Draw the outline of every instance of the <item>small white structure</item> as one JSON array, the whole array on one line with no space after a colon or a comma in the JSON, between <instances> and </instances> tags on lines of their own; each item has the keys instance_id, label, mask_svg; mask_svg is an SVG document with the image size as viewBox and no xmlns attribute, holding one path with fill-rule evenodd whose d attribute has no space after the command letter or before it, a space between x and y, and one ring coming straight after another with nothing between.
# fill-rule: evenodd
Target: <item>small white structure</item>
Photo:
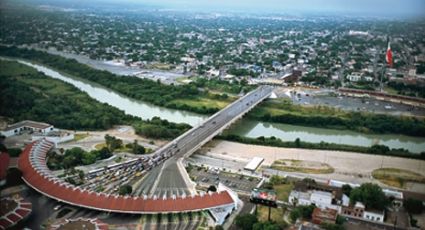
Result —
<instances>
[{"instance_id":1,"label":"small white structure","mask_svg":"<svg viewBox=\"0 0 425 230\"><path fill-rule=\"evenodd\" d=\"M55 126L45 123L32 121L30 120L25 120L14 124L10 125L7 126L5 130L1 131L1 134L7 137L17 135L24 131L31 131L35 133L46 134L53 130Z\"/></svg>"},{"instance_id":2,"label":"small white structure","mask_svg":"<svg viewBox=\"0 0 425 230\"><path fill-rule=\"evenodd\" d=\"M251 171L255 171L261 164L264 160L264 158L256 157L255 157L243 168L246 170Z\"/></svg>"},{"instance_id":3,"label":"small white structure","mask_svg":"<svg viewBox=\"0 0 425 230\"><path fill-rule=\"evenodd\" d=\"M304 192L293 190L292 190L288 198L289 203L293 205L310 205L311 203L310 198L311 196L309 192Z\"/></svg>"},{"instance_id":4,"label":"small white structure","mask_svg":"<svg viewBox=\"0 0 425 230\"><path fill-rule=\"evenodd\" d=\"M362 80L362 74L358 72L353 72L353 73L346 76L347 79L352 82L357 82L361 80Z\"/></svg>"},{"instance_id":5,"label":"small white structure","mask_svg":"<svg viewBox=\"0 0 425 230\"><path fill-rule=\"evenodd\" d=\"M221 71L212 69L207 71L207 75L215 77L218 77L220 74L220 72Z\"/></svg>"},{"instance_id":6,"label":"small white structure","mask_svg":"<svg viewBox=\"0 0 425 230\"><path fill-rule=\"evenodd\" d=\"M74 133L65 132L59 131L52 131L46 134L40 134L36 133L36 134L31 136L32 141L43 139L43 138L53 143L55 143L54 144L56 148L59 143L69 142L68 141L74 140Z\"/></svg>"},{"instance_id":7,"label":"small white structure","mask_svg":"<svg viewBox=\"0 0 425 230\"><path fill-rule=\"evenodd\" d=\"M363 214L363 218L366 219L373 221L379 222L383 223L384 221L384 211L379 211L365 210Z\"/></svg>"}]
</instances>

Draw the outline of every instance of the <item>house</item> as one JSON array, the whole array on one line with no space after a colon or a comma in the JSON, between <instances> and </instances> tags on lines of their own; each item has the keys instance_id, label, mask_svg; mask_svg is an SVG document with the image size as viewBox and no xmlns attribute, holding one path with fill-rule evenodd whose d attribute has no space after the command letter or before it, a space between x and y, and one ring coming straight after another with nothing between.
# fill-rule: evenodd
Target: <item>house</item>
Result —
<instances>
[{"instance_id":1,"label":"house","mask_svg":"<svg viewBox=\"0 0 425 230\"><path fill-rule=\"evenodd\" d=\"M335 224L337 219L338 213L336 210L332 209L324 209L316 208L313 210L312 217L312 222L316 224L326 223Z\"/></svg>"},{"instance_id":2,"label":"house","mask_svg":"<svg viewBox=\"0 0 425 230\"><path fill-rule=\"evenodd\" d=\"M310 193L306 192L299 191L293 190L292 190L288 198L289 203L295 206L298 205L311 205L310 197L311 197Z\"/></svg>"},{"instance_id":3,"label":"house","mask_svg":"<svg viewBox=\"0 0 425 230\"><path fill-rule=\"evenodd\" d=\"M20 134L24 131L28 131L42 134L46 134L53 130L55 126L45 123L28 120L23 120L25 121L20 121L20 122L9 125L2 131L0 133L5 136L8 137Z\"/></svg>"},{"instance_id":4,"label":"house","mask_svg":"<svg viewBox=\"0 0 425 230\"><path fill-rule=\"evenodd\" d=\"M365 207L361 202L356 202L354 206L347 205L343 205L342 209L341 214L354 217L362 218L364 213Z\"/></svg>"},{"instance_id":5,"label":"house","mask_svg":"<svg viewBox=\"0 0 425 230\"><path fill-rule=\"evenodd\" d=\"M220 75L220 71L218 70L211 69L207 71L207 74L208 76L217 77Z\"/></svg>"},{"instance_id":6,"label":"house","mask_svg":"<svg viewBox=\"0 0 425 230\"><path fill-rule=\"evenodd\" d=\"M384 222L385 212L383 209L382 211L376 210L365 210L363 214L363 218L366 219L373 221L379 222L383 223Z\"/></svg>"},{"instance_id":7,"label":"house","mask_svg":"<svg viewBox=\"0 0 425 230\"><path fill-rule=\"evenodd\" d=\"M358 72L354 72L346 76L347 79L352 82L357 82L361 80L362 80L362 74Z\"/></svg>"},{"instance_id":8,"label":"house","mask_svg":"<svg viewBox=\"0 0 425 230\"><path fill-rule=\"evenodd\" d=\"M333 198L332 193L328 192L320 191L313 191L311 194L310 199L311 203L316 205L317 207L325 209L325 208L329 208L338 209L338 207L332 205L332 200Z\"/></svg>"},{"instance_id":9,"label":"house","mask_svg":"<svg viewBox=\"0 0 425 230\"><path fill-rule=\"evenodd\" d=\"M383 223L384 221L385 216L385 212L384 210L380 211L378 210L366 209L366 208L364 204L360 202L356 202L354 206L349 205L347 206L343 205L341 209L341 215L343 215L353 217L366 219L372 221L374 221Z\"/></svg>"}]
</instances>

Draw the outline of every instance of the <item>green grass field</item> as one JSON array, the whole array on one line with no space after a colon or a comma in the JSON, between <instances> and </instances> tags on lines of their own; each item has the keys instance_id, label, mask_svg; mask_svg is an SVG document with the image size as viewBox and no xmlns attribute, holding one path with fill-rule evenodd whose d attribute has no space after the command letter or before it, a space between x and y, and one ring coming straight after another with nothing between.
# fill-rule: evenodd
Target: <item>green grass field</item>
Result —
<instances>
[{"instance_id":1,"label":"green grass field","mask_svg":"<svg viewBox=\"0 0 425 230\"><path fill-rule=\"evenodd\" d=\"M273 188L276 192L277 196L277 199L283 201L288 201L288 199L289 195L293 188L293 184L289 183L287 184L282 184L273 186Z\"/></svg>"}]
</instances>

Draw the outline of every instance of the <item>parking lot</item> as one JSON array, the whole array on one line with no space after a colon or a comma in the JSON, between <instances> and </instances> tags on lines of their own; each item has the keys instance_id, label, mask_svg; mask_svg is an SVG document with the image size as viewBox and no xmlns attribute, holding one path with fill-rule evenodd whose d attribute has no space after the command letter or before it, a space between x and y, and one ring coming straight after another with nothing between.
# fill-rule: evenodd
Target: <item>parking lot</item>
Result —
<instances>
[{"instance_id":1,"label":"parking lot","mask_svg":"<svg viewBox=\"0 0 425 230\"><path fill-rule=\"evenodd\" d=\"M261 181L259 178L242 175L219 170L214 168L207 169L199 166L195 166L189 173L190 177L200 186L207 187L211 185L215 185L217 186L219 182L238 192L245 193L250 193L252 189L256 187Z\"/></svg>"},{"instance_id":2,"label":"parking lot","mask_svg":"<svg viewBox=\"0 0 425 230\"><path fill-rule=\"evenodd\" d=\"M144 176L143 166L141 162L136 161L136 162L120 167L108 169L104 168L101 168L93 172L86 174L84 183L78 187L82 188L110 194L118 194L119 187L125 184L129 184L131 185L135 183L139 180Z\"/></svg>"},{"instance_id":3,"label":"parking lot","mask_svg":"<svg viewBox=\"0 0 425 230\"><path fill-rule=\"evenodd\" d=\"M404 115L425 116L425 109L418 107L414 107L410 105L398 103L383 101L368 97L362 98L343 96L321 95L316 95L312 93L302 91L295 94L289 94L290 99L292 100L294 104L307 105L325 105L337 108L344 110L357 111L365 111L377 113L381 113L395 115L399 115L406 114Z\"/></svg>"}]
</instances>

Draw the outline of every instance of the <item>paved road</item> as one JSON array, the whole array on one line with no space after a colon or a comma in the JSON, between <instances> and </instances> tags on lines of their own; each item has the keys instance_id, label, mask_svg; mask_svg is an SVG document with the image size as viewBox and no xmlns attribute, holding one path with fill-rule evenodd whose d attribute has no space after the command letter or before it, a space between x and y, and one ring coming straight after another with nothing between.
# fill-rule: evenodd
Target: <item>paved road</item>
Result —
<instances>
[{"instance_id":1,"label":"paved road","mask_svg":"<svg viewBox=\"0 0 425 230\"><path fill-rule=\"evenodd\" d=\"M160 149L155 154L170 155L174 155L164 163L158 173L150 173L147 177L158 177L154 184L149 184L150 195L154 194L158 191L169 191L176 188L180 189L185 187L190 191L195 192L194 186L191 183L187 174L179 163L179 159L188 156L221 132L233 122L238 119L251 109L270 95L273 89L271 86L260 86L260 87L234 102L209 118L200 125L193 128ZM153 180L150 178L145 179L149 181Z\"/></svg>"}]
</instances>

